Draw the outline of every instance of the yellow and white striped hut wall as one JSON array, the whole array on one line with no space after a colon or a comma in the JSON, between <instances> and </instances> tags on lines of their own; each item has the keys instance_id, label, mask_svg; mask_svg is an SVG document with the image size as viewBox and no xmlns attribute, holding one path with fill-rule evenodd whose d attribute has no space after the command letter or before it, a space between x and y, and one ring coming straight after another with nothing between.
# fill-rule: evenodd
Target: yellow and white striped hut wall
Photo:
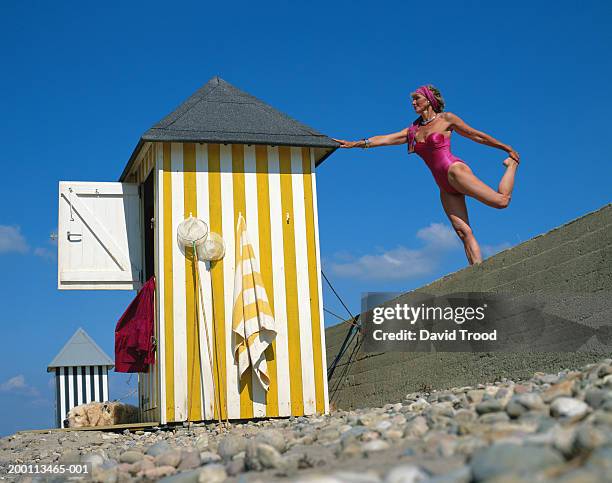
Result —
<instances>
[{"instance_id":1,"label":"yellow and white striped hut wall","mask_svg":"<svg viewBox=\"0 0 612 483\"><path fill-rule=\"evenodd\" d=\"M334 141L291 119L218 78L214 78L172 113L144 134L122 176L121 180L142 183L152 172L155 186L155 265L157 301L157 365L149 373L141 375L140 398L147 420L168 422L306 415L329 412L328 404L315 169L338 145ZM232 350L232 318L235 260L234 253L237 221L240 213L244 216L249 239L259 264L263 282L275 319L277 335L266 356L271 383L266 393L250 370L240 381ZM211 231L221 235L226 245L225 257L217 262L199 262L204 302L200 308L192 258L186 257L177 242L177 227L190 214L205 221ZM212 351L213 368L209 362L209 347ZM205 322L211 340L206 340Z\"/></svg>"}]
</instances>

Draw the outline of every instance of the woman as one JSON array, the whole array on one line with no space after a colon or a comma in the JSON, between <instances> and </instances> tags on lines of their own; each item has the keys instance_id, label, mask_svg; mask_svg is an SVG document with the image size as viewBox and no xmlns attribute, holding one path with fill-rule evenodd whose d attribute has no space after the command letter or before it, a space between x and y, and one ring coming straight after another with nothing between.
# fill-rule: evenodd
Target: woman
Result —
<instances>
[{"instance_id":1,"label":"woman","mask_svg":"<svg viewBox=\"0 0 612 483\"><path fill-rule=\"evenodd\" d=\"M421 156L429 167L440 190L440 195L443 207L455 231L463 243L468 261L471 265L482 261L480 248L470 227L465 199L466 194L490 206L501 209L508 206L511 198L516 170L520 160L518 153L509 146L471 127L455 114L443 111L444 101L438 89L431 85L419 87L411 96L413 108L419 116L410 127L396 133L376 136L353 142L338 139L341 148L361 147L366 148L408 143L408 153L415 152ZM485 144L506 151L509 156L502 162L507 167L496 192L476 177L466 163L450 153L450 136L453 131L478 143Z\"/></svg>"}]
</instances>

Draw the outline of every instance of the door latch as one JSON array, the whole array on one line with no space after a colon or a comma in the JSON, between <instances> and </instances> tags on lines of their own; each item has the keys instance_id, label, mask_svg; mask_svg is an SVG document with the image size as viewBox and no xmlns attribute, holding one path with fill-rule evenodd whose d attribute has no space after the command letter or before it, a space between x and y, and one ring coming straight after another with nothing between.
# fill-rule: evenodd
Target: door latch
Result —
<instances>
[{"instance_id":1,"label":"door latch","mask_svg":"<svg viewBox=\"0 0 612 483\"><path fill-rule=\"evenodd\" d=\"M73 242L78 242L82 241L82 234L76 233L71 233L69 230L67 233L67 237L68 241Z\"/></svg>"}]
</instances>

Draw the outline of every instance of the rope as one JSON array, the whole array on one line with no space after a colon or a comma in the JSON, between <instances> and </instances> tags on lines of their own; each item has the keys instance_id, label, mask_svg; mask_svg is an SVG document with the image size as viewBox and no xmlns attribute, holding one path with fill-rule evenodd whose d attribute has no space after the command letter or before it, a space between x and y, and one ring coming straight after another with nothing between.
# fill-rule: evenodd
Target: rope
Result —
<instances>
[{"instance_id":1,"label":"rope","mask_svg":"<svg viewBox=\"0 0 612 483\"><path fill-rule=\"evenodd\" d=\"M138 391L138 387L137 387L121 398L114 399L115 403L116 402L122 401L137 393Z\"/></svg>"},{"instance_id":2,"label":"rope","mask_svg":"<svg viewBox=\"0 0 612 483\"><path fill-rule=\"evenodd\" d=\"M343 322L345 322L345 319L342 317L329 310L325 308L323 308L324 311L335 317Z\"/></svg>"},{"instance_id":3,"label":"rope","mask_svg":"<svg viewBox=\"0 0 612 483\"><path fill-rule=\"evenodd\" d=\"M348 308L339 295L333 287L326 276L322 270L321 273L324 279L327 283L332 291L336 296L345 309L353 320L355 319L355 318Z\"/></svg>"},{"instance_id":4,"label":"rope","mask_svg":"<svg viewBox=\"0 0 612 483\"><path fill-rule=\"evenodd\" d=\"M114 400L115 401L117 402L126 399L132 395L138 392L138 386L131 391L122 397ZM127 380L125 384L129 386L131 381L134 374L135 373L130 373L130 375Z\"/></svg>"},{"instance_id":5,"label":"rope","mask_svg":"<svg viewBox=\"0 0 612 483\"><path fill-rule=\"evenodd\" d=\"M349 329L339 350L334 359L327 370L327 375L328 381L330 381L340 361L355 337L358 337L361 331L361 325L358 321L359 315L355 317L348 308L323 271L321 271L322 276L334 294L351 317L351 319L344 322L349 323ZM351 364L353 359L357 352L355 348L360 347L361 343L359 339L350 355L342 376L337 379L335 387L332 391L332 397L338 389L339 385ZM323 309L327 312L342 320L341 317L326 309Z\"/></svg>"},{"instance_id":6,"label":"rope","mask_svg":"<svg viewBox=\"0 0 612 483\"><path fill-rule=\"evenodd\" d=\"M361 346L363 342L363 338L360 338L358 332L354 332L354 334L347 346L351 344L354 337L357 337L358 339L353 347L353 349L348 357L347 362L344 367L341 374L337 377L336 382L334 386L331 391L330 400L333 401L338 390L340 389L341 385L349 371Z\"/></svg>"},{"instance_id":7,"label":"rope","mask_svg":"<svg viewBox=\"0 0 612 483\"><path fill-rule=\"evenodd\" d=\"M351 324L339 351L330 365L327 372L328 380L332 380L331 379L337 366L344 355L351 342L354 337L360 333L360 325L356 323L357 318L354 323Z\"/></svg>"}]
</instances>

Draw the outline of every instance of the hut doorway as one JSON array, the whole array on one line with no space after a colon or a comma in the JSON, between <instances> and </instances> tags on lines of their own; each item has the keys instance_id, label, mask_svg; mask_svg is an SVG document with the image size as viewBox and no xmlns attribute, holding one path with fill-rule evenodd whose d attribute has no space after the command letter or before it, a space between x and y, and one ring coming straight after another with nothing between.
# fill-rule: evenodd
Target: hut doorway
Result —
<instances>
[{"instance_id":1,"label":"hut doorway","mask_svg":"<svg viewBox=\"0 0 612 483\"><path fill-rule=\"evenodd\" d=\"M144 269L143 283L154 275L155 241L155 195L154 196L155 188L154 171L153 169L146 179L142 186L143 219L144 257L143 263Z\"/></svg>"}]
</instances>

